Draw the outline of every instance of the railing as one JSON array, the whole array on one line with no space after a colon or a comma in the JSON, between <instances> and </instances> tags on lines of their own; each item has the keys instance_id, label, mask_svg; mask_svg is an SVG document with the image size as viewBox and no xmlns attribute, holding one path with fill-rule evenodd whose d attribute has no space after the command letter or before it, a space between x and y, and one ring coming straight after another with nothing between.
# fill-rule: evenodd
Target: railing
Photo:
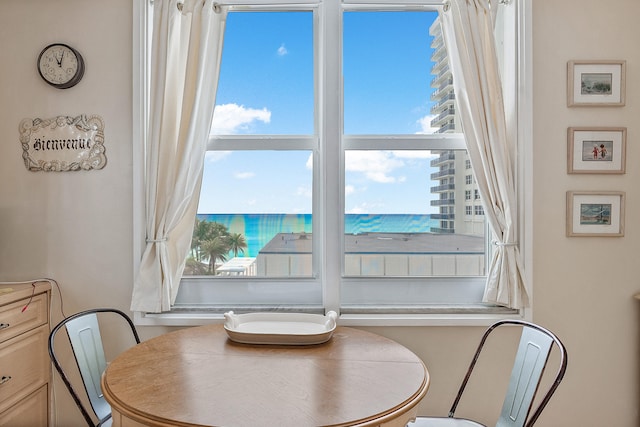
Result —
<instances>
[{"instance_id":1,"label":"railing","mask_svg":"<svg viewBox=\"0 0 640 427\"><path fill-rule=\"evenodd\" d=\"M430 110L431 115L432 114L439 114L439 112L444 108L442 107L447 108L452 104L447 101L455 101L455 93L451 91L449 93L442 96L437 99L437 103L432 106Z\"/></svg>"},{"instance_id":2,"label":"railing","mask_svg":"<svg viewBox=\"0 0 640 427\"><path fill-rule=\"evenodd\" d=\"M436 193L449 190L454 190L455 188L455 184L442 184L444 185L435 186L430 188L430 190L432 193Z\"/></svg>"},{"instance_id":3,"label":"railing","mask_svg":"<svg viewBox=\"0 0 640 427\"><path fill-rule=\"evenodd\" d=\"M430 124L433 128L439 122L451 116L455 116L455 108L452 106L443 111L438 116L431 120Z\"/></svg>"},{"instance_id":4,"label":"railing","mask_svg":"<svg viewBox=\"0 0 640 427\"><path fill-rule=\"evenodd\" d=\"M431 214L430 217L431 219L442 220L454 220L455 218L455 214ZM431 231L433 231L433 228L431 228Z\"/></svg>"},{"instance_id":5,"label":"railing","mask_svg":"<svg viewBox=\"0 0 640 427\"><path fill-rule=\"evenodd\" d=\"M431 200L430 202L430 206L451 206L455 205L455 199L438 199L436 200Z\"/></svg>"},{"instance_id":6,"label":"railing","mask_svg":"<svg viewBox=\"0 0 640 427\"><path fill-rule=\"evenodd\" d=\"M454 123L450 123L446 125L439 128L435 133L444 133L450 130L455 130L455 125Z\"/></svg>"},{"instance_id":7,"label":"railing","mask_svg":"<svg viewBox=\"0 0 640 427\"><path fill-rule=\"evenodd\" d=\"M453 151L448 151L440 154L438 158L431 160L430 165L432 167L436 167L449 161L451 161L455 160L455 152Z\"/></svg>"},{"instance_id":8,"label":"railing","mask_svg":"<svg viewBox=\"0 0 640 427\"><path fill-rule=\"evenodd\" d=\"M455 229L452 229L436 228L433 227L429 230L434 233L447 234L451 234L455 233Z\"/></svg>"},{"instance_id":9,"label":"railing","mask_svg":"<svg viewBox=\"0 0 640 427\"><path fill-rule=\"evenodd\" d=\"M440 171L432 173L429 177L433 180L436 180L443 177L455 175L455 168L451 168L447 169L444 169Z\"/></svg>"}]
</instances>

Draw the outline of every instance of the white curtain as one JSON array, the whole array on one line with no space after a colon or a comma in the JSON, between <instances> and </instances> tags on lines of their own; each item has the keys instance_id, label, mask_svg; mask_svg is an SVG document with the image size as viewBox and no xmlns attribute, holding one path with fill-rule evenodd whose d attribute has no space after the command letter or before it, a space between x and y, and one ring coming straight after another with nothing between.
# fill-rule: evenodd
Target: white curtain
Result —
<instances>
[{"instance_id":1,"label":"white curtain","mask_svg":"<svg viewBox=\"0 0 640 427\"><path fill-rule=\"evenodd\" d=\"M496 0L449 0L445 5L441 16L444 40L448 50L458 110L465 136L468 151L495 245L488 273L483 301L517 309L528 306L529 300L525 286L523 267L517 239L517 221L518 217L513 166L510 152L501 83L496 52L494 33L495 8L500 6Z\"/></svg>"},{"instance_id":2,"label":"white curtain","mask_svg":"<svg viewBox=\"0 0 640 427\"><path fill-rule=\"evenodd\" d=\"M206 146L211 125L216 94L226 12L210 0L185 0L179 9L177 0L154 0L151 63L150 111L148 139L145 149L146 243L139 271L134 284L131 307L132 311L157 312L168 311L175 300L190 244L199 198Z\"/></svg>"}]
</instances>

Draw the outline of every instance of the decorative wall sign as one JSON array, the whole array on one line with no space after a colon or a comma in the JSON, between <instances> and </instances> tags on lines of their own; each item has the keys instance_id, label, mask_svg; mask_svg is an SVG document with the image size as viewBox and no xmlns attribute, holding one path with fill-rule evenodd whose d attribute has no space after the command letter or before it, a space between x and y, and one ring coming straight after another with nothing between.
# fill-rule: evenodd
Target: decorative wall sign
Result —
<instances>
[{"instance_id":1,"label":"decorative wall sign","mask_svg":"<svg viewBox=\"0 0 640 427\"><path fill-rule=\"evenodd\" d=\"M102 117L95 115L89 116L81 115L76 117L60 116L49 119L23 119L20 124L20 140L23 150L23 158L26 168L32 171L74 171L81 170L102 169L106 163L104 140L104 123Z\"/></svg>"},{"instance_id":2,"label":"decorative wall sign","mask_svg":"<svg viewBox=\"0 0 640 427\"><path fill-rule=\"evenodd\" d=\"M616 191L569 191L567 194L567 236L624 236L624 230L625 193Z\"/></svg>"}]
</instances>

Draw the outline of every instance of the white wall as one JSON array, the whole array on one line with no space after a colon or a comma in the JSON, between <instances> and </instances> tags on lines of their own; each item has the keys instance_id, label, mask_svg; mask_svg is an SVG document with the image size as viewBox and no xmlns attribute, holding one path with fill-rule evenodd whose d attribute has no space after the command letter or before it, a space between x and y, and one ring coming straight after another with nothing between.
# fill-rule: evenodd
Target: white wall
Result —
<instances>
[{"instance_id":1,"label":"white wall","mask_svg":"<svg viewBox=\"0 0 640 427\"><path fill-rule=\"evenodd\" d=\"M639 232L636 220L639 207L638 130L640 86L638 79L640 27L637 23L640 7L638 0L534 0L534 24L534 231L533 276L535 281L534 320L556 331L564 340L571 354L567 377L537 425L553 427L639 426L639 337L640 303L631 296L640 289ZM1 2L0 23L0 136L0 280L19 280L45 276L57 279L62 287L66 314L88 307L113 306L128 310L132 279L132 152L131 85L131 1L122 0L24 0ZM105 120L106 167L99 171L68 173L28 173L22 162L17 125L25 117L47 117L84 114L100 114ZM425 413L445 414L482 328L472 327L368 328L400 341L425 359L432 375L432 387L420 410ZM626 126L628 130L628 168L624 176L566 175L566 131L568 126L597 126ZM627 59L627 104L624 108L570 109L566 107L566 61L573 59ZM624 238L565 238L565 191L594 189L627 191L626 229ZM75 88L60 91L43 84L34 65L39 52L48 42L65 41L82 51L88 65L84 80ZM59 381L55 383L59 426L82 426L82 420ZM497 402L504 390L473 394L473 401L463 408L490 422L496 407L477 397ZM481 385L494 387L501 362L489 362ZM140 328L144 339L165 332L164 328ZM53 320L60 320L60 297L54 291Z\"/></svg>"}]
</instances>

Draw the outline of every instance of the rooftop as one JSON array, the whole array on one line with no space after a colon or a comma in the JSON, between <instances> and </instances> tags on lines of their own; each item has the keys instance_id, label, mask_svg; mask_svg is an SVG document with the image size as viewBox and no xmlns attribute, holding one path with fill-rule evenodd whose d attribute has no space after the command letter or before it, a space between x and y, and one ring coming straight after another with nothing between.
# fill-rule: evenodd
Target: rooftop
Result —
<instances>
[{"instance_id":1,"label":"rooftop","mask_svg":"<svg viewBox=\"0 0 640 427\"><path fill-rule=\"evenodd\" d=\"M346 253L375 254L448 254L454 253L465 254L483 254L485 250L485 237L456 234L420 233L387 233L371 232L356 234L345 234ZM260 254L311 253L312 249L312 235L307 233L279 233L261 249Z\"/></svg>"}]
</instances>

